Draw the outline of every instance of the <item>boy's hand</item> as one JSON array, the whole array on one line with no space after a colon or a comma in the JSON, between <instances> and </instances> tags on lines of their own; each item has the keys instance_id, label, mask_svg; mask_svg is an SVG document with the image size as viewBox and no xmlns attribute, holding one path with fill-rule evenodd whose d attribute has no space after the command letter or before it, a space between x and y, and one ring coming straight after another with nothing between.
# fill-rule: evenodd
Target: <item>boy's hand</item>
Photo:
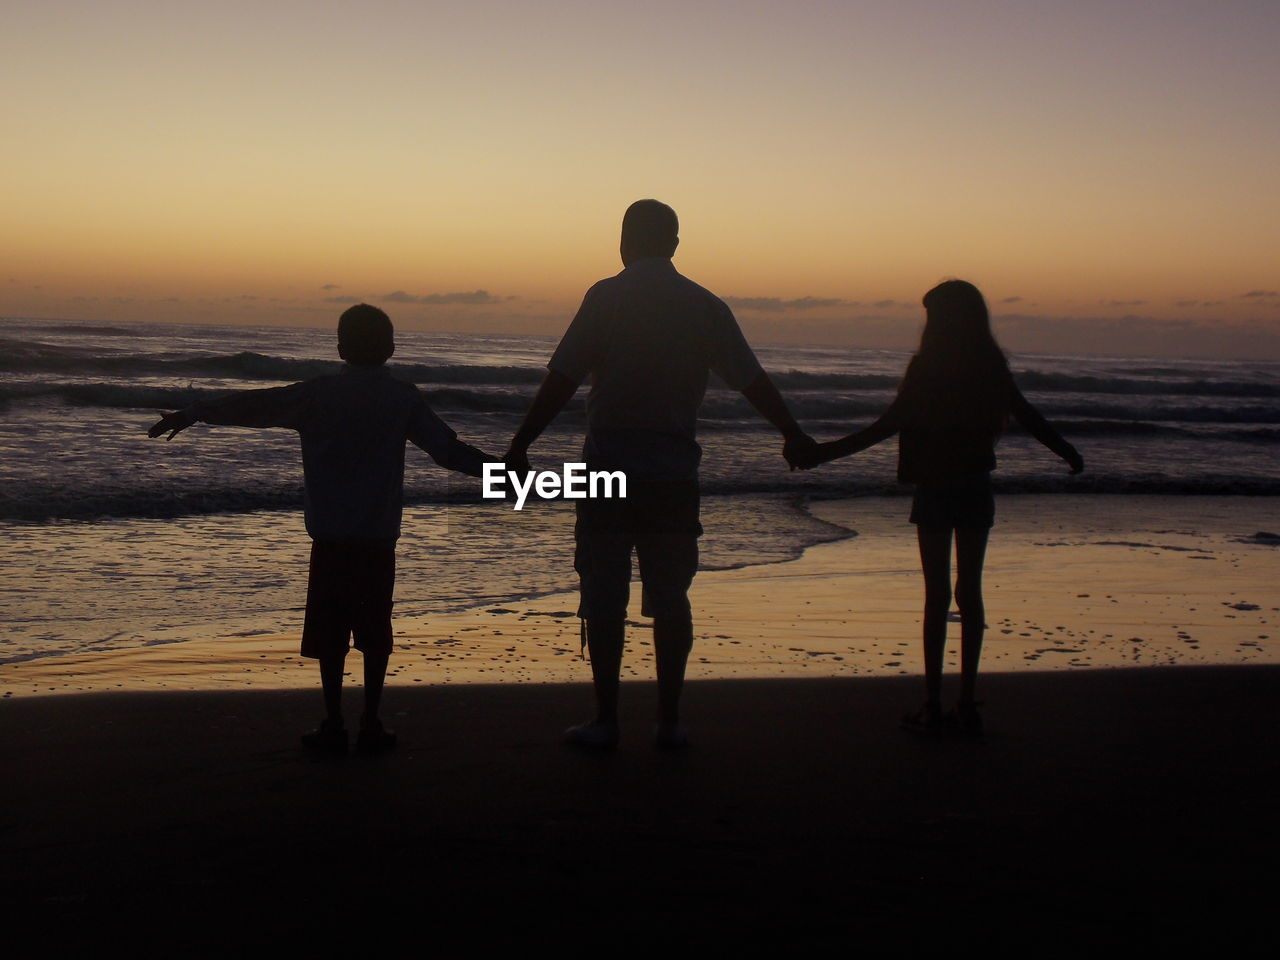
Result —
<instances>
[{"instance_id":1,"label":"boy's hand","mask_svg":"<svg viewBox=\"0 0 1280 960\"><path fill-rule=\"evenodd\" d=\"M529 473L532 469L528 457L527 449L512 445L502 459L508 471L523 475Z\"/></svg>"},{"instance_id":2,"label":"boy's hand","mask_svg":"<svg viewBox=\"0 0 1280 960\"><path fill-rule=\"evenodd\" d=\"M170 440L180 432L193 424L196 420L185 410L180 410L165 415L148 430L148 437L155 438L169 430L169 434L166 440Z\"/></svg>"},{"instance_id":3,"label":"boy's hand","mask_svg":"<svg viewBox=\"0 0 1280 960\"><path fill-rule=\"evenodd\" d=\"M1070 474L1075 475L1081 473L1084 469L1084 462L1082 457L1076 450L1072 449L1069 456L1064 458L1069 466L1070 470Z\"/></svg>"}]
</instances>

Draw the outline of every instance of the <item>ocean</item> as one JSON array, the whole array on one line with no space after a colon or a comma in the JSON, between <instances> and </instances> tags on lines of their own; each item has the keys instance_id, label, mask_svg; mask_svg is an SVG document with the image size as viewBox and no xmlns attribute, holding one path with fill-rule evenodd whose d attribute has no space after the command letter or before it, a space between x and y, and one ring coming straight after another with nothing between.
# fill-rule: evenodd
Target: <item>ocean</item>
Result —
<instances>
[{"instance_id":1,"label":"ocean","mask_svg":"<svg viewBox=\"0 0 1280 960\"><path fill-rule=\"evenodd\" d=\"M297 437L293 432L196 425L170 442L146 438L159 413L231 391L278 385L339 370L332 330L5 319L0 327L0 547L6 577L0 589L0 662L181 640L195 632L227 635L300 630L307 554ZM1280 363L1012 354L1010 363L1025 394L1083 452L1087 472L1074 478L1054 455L1014 428L1000 441L995 485L1000 493L1234 494L1272 496L1280 492ZM416 617L476 606L500 605L573 587L571 503L531 500L522 511L480 497L479 482L445 473L412 446L407 453L405 530L398 551L397 614ZM853 535L852 530L812 517L803 506L812 499L905 493L895 482L896 440L811 472L788 472L777 435L738 394L713 383L701 412L704 570L791 559L811 544ZM557 338L398 332L393 372L419 385L436 411L466 440L500 456L536 390ZM756 344L757 353L807 431L829 440L866 424L888 405L910 354L900 351ZM579 396L533 448L534 467L551 470L579 458L584 419Z\"/></svg>"}]
</instances>

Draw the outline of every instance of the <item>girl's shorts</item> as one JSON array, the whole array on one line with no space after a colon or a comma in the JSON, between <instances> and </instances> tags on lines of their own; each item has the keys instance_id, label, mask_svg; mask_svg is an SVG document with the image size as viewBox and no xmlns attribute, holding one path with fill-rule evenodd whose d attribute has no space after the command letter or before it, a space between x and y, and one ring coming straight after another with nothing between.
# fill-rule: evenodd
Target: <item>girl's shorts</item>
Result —
<instances>
[{"instance_id":1,"label":"girl's shorts","mask_svg":"<svg viewBox=\"0 0 1280 960\"><path fill-rule=\"evenodd\" d=\"M982 473L959 478L944 485L918 485L913 500L909 521L920 526L935 528L991 528L994 522L994 502L989 473Z\"/></svg>"}]
</instances>

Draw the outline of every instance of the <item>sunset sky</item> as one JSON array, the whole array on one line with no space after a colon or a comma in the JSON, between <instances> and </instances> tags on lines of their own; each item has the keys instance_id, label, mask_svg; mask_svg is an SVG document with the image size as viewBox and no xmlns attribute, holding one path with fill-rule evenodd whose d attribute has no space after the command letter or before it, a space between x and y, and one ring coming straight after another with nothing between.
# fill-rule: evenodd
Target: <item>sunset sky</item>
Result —
<instances>
[{"instance_id":1,"label":"sunset sky","mask_svg":"<svg viewBox=\"0 0 1280 960\"><path fill-rule=\"evenodd\" d=\"M30 2L6 0L0 50L6 141L0 160L7 195L0 237L0 315L330 325L344 302L381 303L404 328L560 333L589 283L617 271L617 232L623 208L641 196L672 204L683 221L679 269L730 301L753 338L908 346L920 324L919 295L947 275L974 280L987 294L1007 344L1022 349L1280 356L1280 4L1273 0L1053 2L649 0L645 2L359 2Z\"/></svg>"}]
</instances>

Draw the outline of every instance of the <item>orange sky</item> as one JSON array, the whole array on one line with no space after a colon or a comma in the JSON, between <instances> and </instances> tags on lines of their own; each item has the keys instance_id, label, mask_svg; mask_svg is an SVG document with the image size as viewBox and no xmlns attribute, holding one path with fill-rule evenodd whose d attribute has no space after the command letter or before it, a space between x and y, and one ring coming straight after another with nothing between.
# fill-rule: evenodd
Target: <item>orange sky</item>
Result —
<instances>
[{"instance_id":1,"label":"orange sky","mask_svg":"<svg viewBox=\"0 0 1280 960\"><path fill-rule=\"evenodd\" d=\"M0 243L0 315L329 325L345 297L383 303L405 327L560 332L587 284L617 270L617 227L627 202L650 195L674 205L683 222L679 268L730 301L754 337L909 344L923 291L946 275L970 278L986 291L1012 347L1144 352L1280 353L1280 197L1274 173L1280 149L1279 5L1271 2L805 2L497 3L147 2L9 3L0 51L8 139L0 161L8 196Z\"/></svg>"}]
</instances>

